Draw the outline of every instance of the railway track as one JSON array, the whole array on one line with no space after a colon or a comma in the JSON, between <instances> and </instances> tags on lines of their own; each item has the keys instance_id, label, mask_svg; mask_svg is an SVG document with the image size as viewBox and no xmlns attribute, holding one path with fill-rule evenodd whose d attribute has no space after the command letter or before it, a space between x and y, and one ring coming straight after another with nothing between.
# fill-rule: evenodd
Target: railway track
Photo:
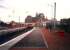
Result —
<instances>
[{"instance_id":1,"label":"railway track","mask_svg":"<svg viewBox=\"0 0 70 50\"><path fill-rule=\"evenodd\" d=\"M22 34L22 31L24 33L30 30L31 29L33 28L15 28L17 29L12 29L4 30L0 31L0 45L16 37Z\"/></svg>"}]
</instances>

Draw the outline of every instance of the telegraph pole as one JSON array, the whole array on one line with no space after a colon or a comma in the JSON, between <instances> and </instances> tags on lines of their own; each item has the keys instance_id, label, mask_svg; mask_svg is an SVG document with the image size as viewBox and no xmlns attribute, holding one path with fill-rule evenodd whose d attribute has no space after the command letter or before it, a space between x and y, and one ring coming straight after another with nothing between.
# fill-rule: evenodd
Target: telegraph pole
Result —
<instances>
[{"instance_id":1,"label":"telegraph pole","mask_svg":"<svg viewBox=\"0 0 70 50\"><path fill-rule=\"evenodd\" d=\"M20 15L19 17L19 25L20 23Z\"/></svg>"}]
</instances>

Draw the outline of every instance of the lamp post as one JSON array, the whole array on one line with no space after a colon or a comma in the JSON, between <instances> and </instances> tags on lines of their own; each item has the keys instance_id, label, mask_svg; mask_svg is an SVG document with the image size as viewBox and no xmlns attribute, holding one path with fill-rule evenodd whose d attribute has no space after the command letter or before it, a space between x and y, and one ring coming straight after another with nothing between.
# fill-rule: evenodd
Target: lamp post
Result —
<instances>
[{"instance_id":1,"label":"lamp post","mask_svg":"<svg viewBox=\"0 0 70 50\"><path fill-rule=\"evenodd\" d=\"M54 2L54 7L53 5L49 5L54 8L54 32L55 30L55 26L56 14L56 2Z\"/></svg>"},{"instance_id":2,"label":"lamp post","mask_svg":"<svg viewBox=\"0 0 70 50\"><path fill-rule=\"evenodd\" d=\"M56 14L56 2L54 2L54 28L55 30L55 26Z\"/></svg>"}]
</instances>

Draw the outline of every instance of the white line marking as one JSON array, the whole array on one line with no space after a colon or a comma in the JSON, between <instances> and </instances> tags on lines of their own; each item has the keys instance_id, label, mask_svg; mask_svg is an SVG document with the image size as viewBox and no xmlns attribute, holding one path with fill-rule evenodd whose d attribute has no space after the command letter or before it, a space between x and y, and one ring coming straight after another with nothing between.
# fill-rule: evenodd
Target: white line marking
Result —
<instances>
[{"instance_id":1,"label":"white line marking","mask_svg":"<svg viewBox=\"0 0 70 50\"><path fill-rule=\"evenodd\" d=\"M43 38L45 44L48 49L48 44L43 34L43 32L41 32L41 34Z\"/></svg>"}]
</instances>

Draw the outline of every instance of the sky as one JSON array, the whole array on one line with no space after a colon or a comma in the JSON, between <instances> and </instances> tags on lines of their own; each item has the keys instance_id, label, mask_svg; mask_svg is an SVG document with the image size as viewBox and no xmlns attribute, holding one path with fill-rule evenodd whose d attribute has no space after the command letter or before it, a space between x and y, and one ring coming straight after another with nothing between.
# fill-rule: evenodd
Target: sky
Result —
<instances>
[{"instance_id":1,"label":"sky","mask_svg":"<svg viewBox=\"0 0 70 50\"><path fill-rule=\"evenodd\" d=\"M54 16L54 2L56 2L56 19L59 20L63 18L69 18L70 16L69 12L70 14L70 8L69 4L70 6L69 0L0 0L0 20L4 21L5 22L9 22L13 20L17 22L19 22L19 16L21 20L20 21L20 22L24 22L25 19L27 15L32 15L34 17L36 13L44 13L45 15L45 17L46 15L48 19L52 19Z\"/></svg>"}]
</instances>

